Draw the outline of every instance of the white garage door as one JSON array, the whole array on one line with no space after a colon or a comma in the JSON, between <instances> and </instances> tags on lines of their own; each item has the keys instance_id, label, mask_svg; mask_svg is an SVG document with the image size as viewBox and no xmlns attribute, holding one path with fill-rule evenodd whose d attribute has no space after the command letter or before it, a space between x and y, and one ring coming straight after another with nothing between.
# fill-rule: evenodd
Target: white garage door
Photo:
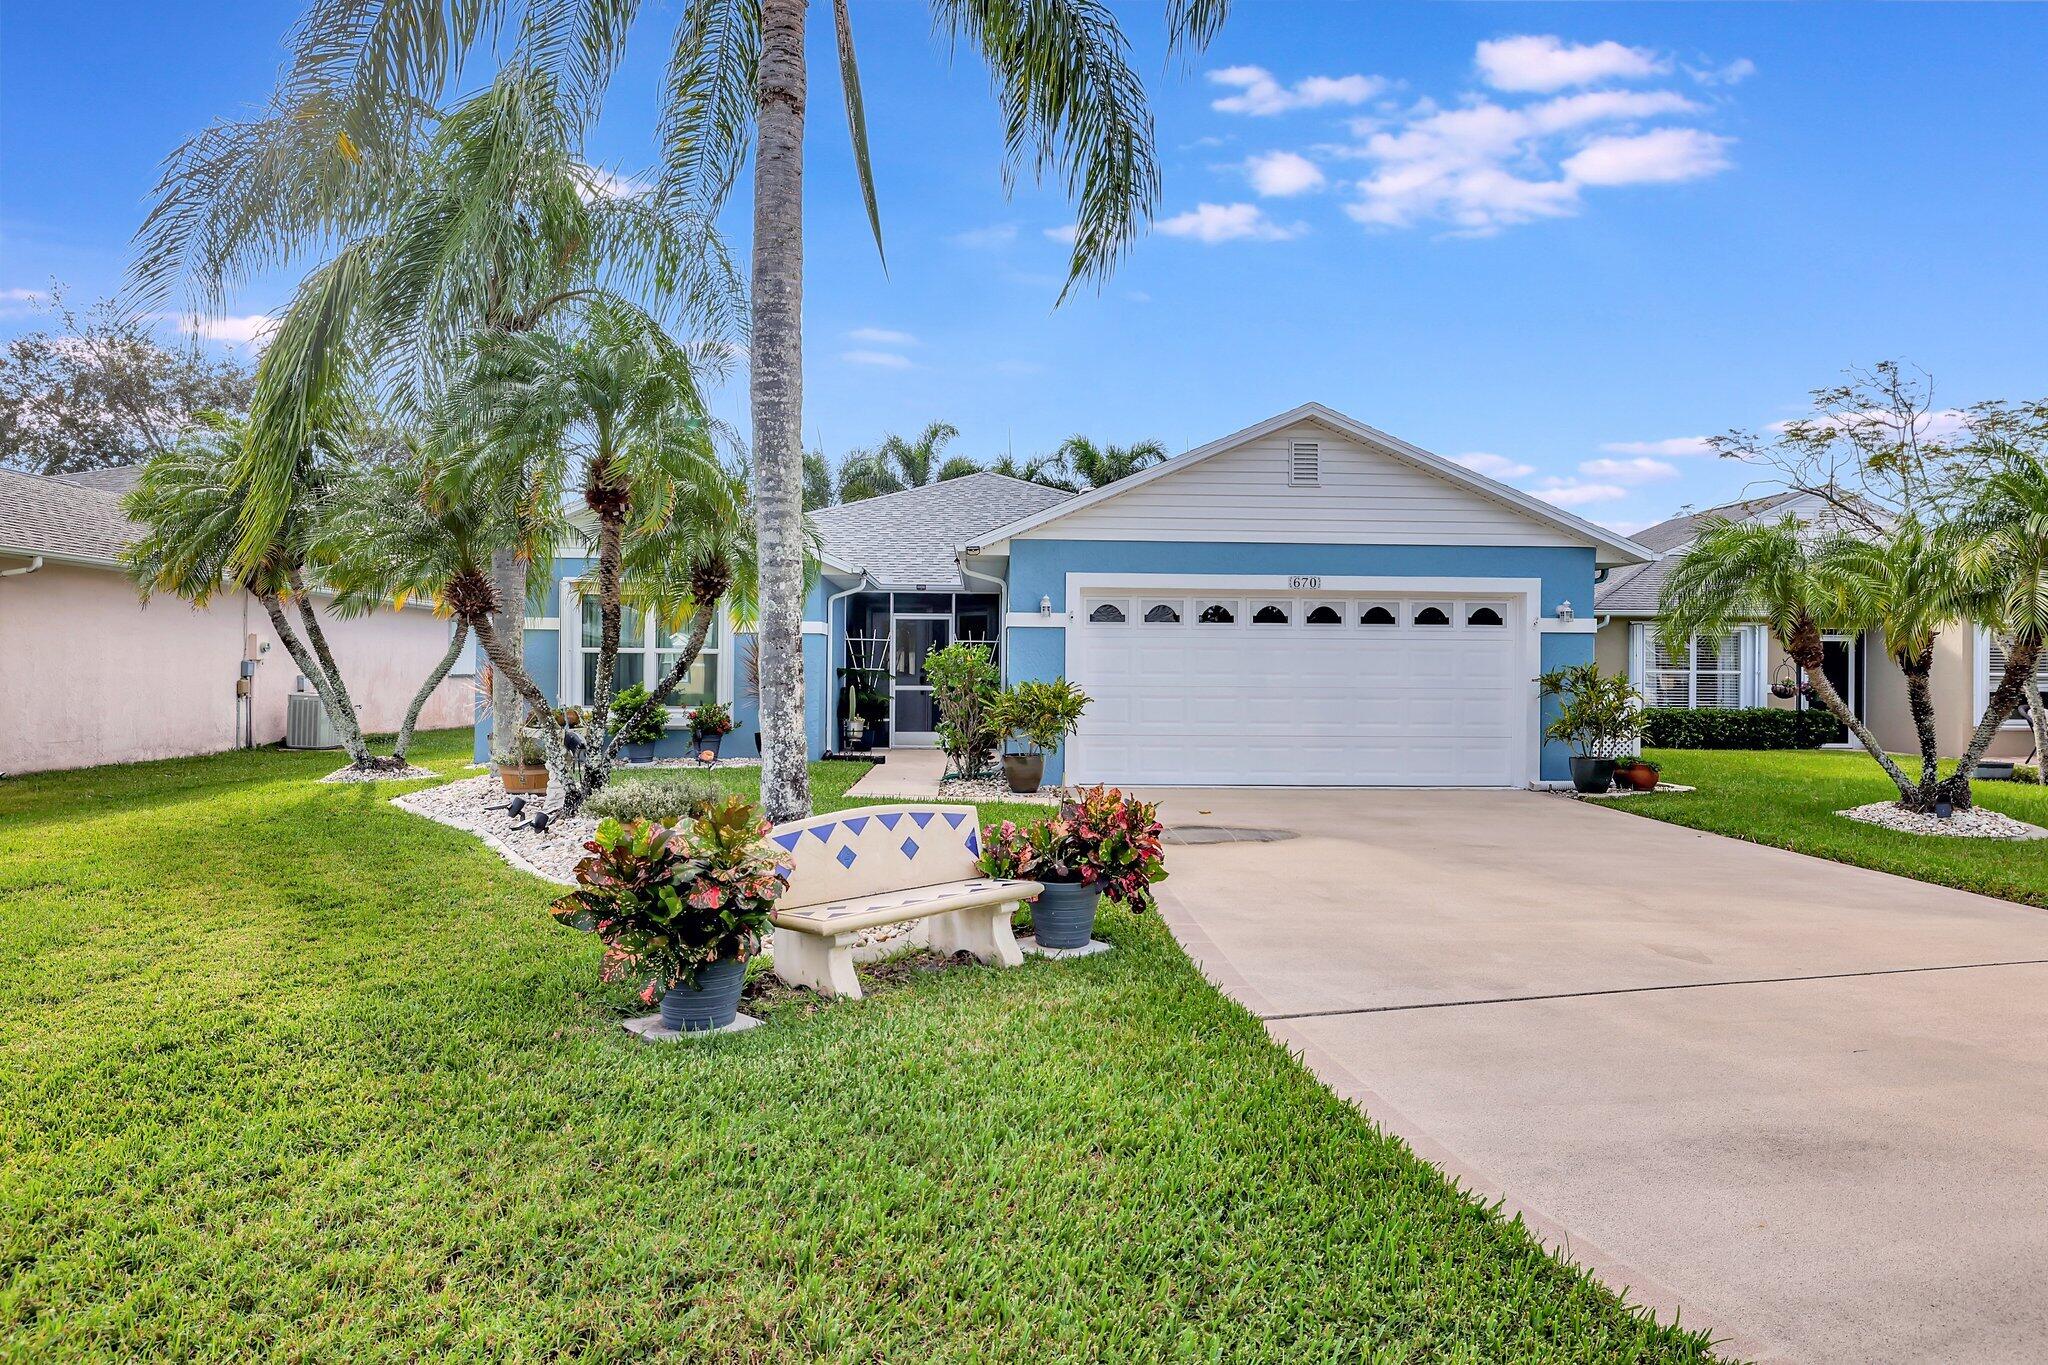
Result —
<instances>
[{"instance_id":1,"label":"white garage door","mask_svg":"<svg viewBox=\"0 0 2048 1365\"><path fill-rule=\"evenodd\" d=\"M1276 595L1114 592L1085 594L1071 630L1069 671L1094 699L1070 748L1069 780L1161 785L1520 786L1528 781L1532 740L1525 738L1533 684L1519 600L1462 596Z\"/></svg>"}]
</instances>

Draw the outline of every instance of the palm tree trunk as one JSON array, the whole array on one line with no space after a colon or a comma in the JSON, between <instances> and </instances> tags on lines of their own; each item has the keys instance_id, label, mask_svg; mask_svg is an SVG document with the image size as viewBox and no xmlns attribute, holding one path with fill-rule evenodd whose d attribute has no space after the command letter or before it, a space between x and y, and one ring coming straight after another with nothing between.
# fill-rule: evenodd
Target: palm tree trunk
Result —
<instances>
[{"instance_id":1,"label":"palm tree trunk","mask_svg":"<svg viewBox=\"0 0 2048 1365\"><path fill-rule=\"evenodd\" d=\"M1959 760L1955 771L1939 788L1957 809L1968 809L1972 804L1970 781L1976 768L1997 731L2025 701L2028 690L2032 688L2043 645L2039 637L2014 641L2008 649L2006 666L1964 753Z\"/></svg>"},{"instance_id":2,"label":"palm tree trunk","mask_svg":"<svg viewBox=\"0 0 2048 1365\"><path fill-rule=\"evenodd\" d=\"M568 791L571 777L562 726L556 721L546 696L526 671L522 660L512 654L493 626L494 612L476 615L469 623L497 675L507 682L535 720L540 731L547 764L556 782L563 791Z\"/></svg>"},{"instance_id":3,"label":"palm tree trunk","mask_svg":"<svg viewBox=\"0 0 2048 1365\"><path fill-rule=\"evenodd\" d=\"M616 751L622 735L638 726L640 717L658 707L665 707L668 698L696 661L716 619L717 605L715 600L708 605L699 605L693 615L689 631L675 661L653 689L647 702L630 714L614 717L602 741L586 753L578 780L564 788L564 813L572 815L578 812L589 796L604 786L615 761Z\"/></svg>"},{"instance_id":4,"label":"palm tree trunk","mask_svg":"<svg viewBox=\"0 0 2048 1365\"><path fill-rule=\"evenodd\" d=\"M2038 688L2030 688L2028 692L2028 708L2034 748L2033 756L2036 785L2048 783L2048 706L2044 704Z\"/></svg>"},{"instance_id":5,"label":"palm tree trunk","mask_svg":"<svg viewBox=\"0 0 2048 1365\"><path fill-rule=\"evenodd\" d=\"M1823 670L1824 649L1818 628L1808 623L1780 640L1787 653L1804 672L1814 695L1830 713L1850 731L1894 783L1900 794L1900 804L1911 811L1924 809L1920 791L1828 681Z\"/></svg>"},{"instance_id":6,"label":"palm tree trunk","mask_svg":"<svg viewBox=\"0 0 2048 1365\"><path fill-rule=\"evenodd\" d=\"M805 34L806 0L761 0L761 43L757 72L757 142L753 228L750 374L760 602L757 644L761 664L762 800L769 820L784 822L810 814L804 711L802 501L802 226L803 142L806 106Z\"/></svg>"},{"instance_id":7,"label":"palm tree trunk","mask_svg":"<svg viewBox=\"0 0 2048 1365\"><path fill-rule=\"evenodd\" d=\"M1905 679L1910 711L1915 727L1921 755L1921 773L1918 788L1923 801L1931 805L1939 777L1938 738L1935 727L1935 711L1931 695L1930 680L1934 652L1931 644L1914 658L1896 660Z\"/></svg>"},{"instance_id":8,"label":"palm tree trunk","mask_svg":"<svg viewBox=\"0 0 2048 1365\"><path fill-rule=\"evenodd\" d=\"M353 767L366 768L384 766L370 754L340 670L333 657L317 615L311 595L300 572L294 568L288 575L305 635L326 682L326 690L321 694ZM315 678L316 691L321 688Z\"/></svg>"},{"instance_id":9,"label":"palm tree trunk","mask_svg":"<svg viewBox=\"0 0 2048 1365\"><path fill-rule=\"evenodd\" d=\"M457 621L452 630L449 648L437 665L414 695L398 731L392 757L394 763L403 767L419 716L428 700L452 669L468 639L469 629L465 623Z\"/></svg>"},{"instance_id":10,"label":"palm tree trunk","mask_svg":"<svg viewBox=\"0 0 2048 1365\"><path fill-rule=\"evenodd\" d=\"M292 626L280 597L275 592L254 592L271 622L273 630L302 674L313 687L338 732L342 727L337 717L346 705L345 699L337 698L325 671ZM349 749L352 765L367 765L368 754L357 733L357 749Z\"/></svg>"},{"instance_id":11,"label":"palm tree trunk","mask_svg":"<svg viewBox=\"0 0 2048 1365\"><path fill-rule=\"evenodd\" d=\"M609 713L621 631L621 570L623 527L615 516L600 514L598 534L598 593L600 609L600 645L595 682L590 696L585 698L593 722Z\"/></svg>"},{"instance_id":12,"label":"palm tree trunk","mask_svg":"<svg viewBox=\"0 0 2048 1365\"><path fill-rule=\"evenodd\" d=\"M491 616L495 634L513 658L524 659L523 634L527 600L527 563L514 549L494 550L490 569L500 608ZM512 679L494 665L491 676L491 759L501 763L509 757L509 749L524 722L524 704Z\"/></svg>"}]
</instances>

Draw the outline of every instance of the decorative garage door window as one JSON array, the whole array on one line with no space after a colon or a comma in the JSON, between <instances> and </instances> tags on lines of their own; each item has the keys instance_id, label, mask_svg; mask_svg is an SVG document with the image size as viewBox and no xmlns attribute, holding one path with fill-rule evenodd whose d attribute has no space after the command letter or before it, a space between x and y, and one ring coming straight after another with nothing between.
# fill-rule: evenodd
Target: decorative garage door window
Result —
<instances>
[{"instance_id":1,"label":"decorative garage door window","mask_svg":"<svg viewBox=\"0 0 2048 1365\"><path fill-rule=\"evenodd\" d=\"M1349 624L1372 631L1407 627L1424 631L1453 630L1501 630L1509 626L1510 606L1501 600L1379 599L1367 598L1226 599L1087 599L1084 612L1087 623L1101 625L1139 624L1150 627L1254 625L1260 627L1340 627ZM1717 652L1710 641L1701 653L1707 673L1740 668L1735 644ZM1673 687L1684 687L1684 663L1659 662L1656 667L1669 669L1674 675ZM1716 695L1717 684L1710 682L1700 689L1705 695Z\"/></svg>"},{"instance_id":2,"label":"decorative garage door window","mask_svg":"<svg viewBox=\"0 0 2048 1365\"><path fill-rule=\"evenodd\" d=\"M1153 601L1144 603L1142 619L1145 623L1154 625L1179 624L1182 619L1182 603L1178 601Z\"/></svg>"},{"instance_id":3,"label":"decorative garage door window","mask_svg":"<svg viewBox=\"0 0 2048 1365\"><path fill-rule=\"evenodd\" d=\"M1291 622L1293 614L1292 603L1285 601L1275 601L1268 600L1254 602L1251 620L1253 624L1263 626L1287 625Z\"/></svg>"},{"instance_id":4,"label":"decorative garage door window","mask_svg":"<svg viewBox=\"0 0 2048 1365\"><path fill-rule=\"evenodd\" d=\"M1128 615L1124 602L1104 601L1093 605L1088 614L1089 622L1099 624L1120 624L1127 621Z\"/></svg>"},{"instance_id":5,"label":"decorative garage door window","mask_svg":"<svg viewBox=\"0 0 2048 1365\"><path fill-rule=\"evenodd\" d=\"M1361 625L1372 627L1394 627L1399 625L1398 604L1366 603L1362 607L1359 619Z\"/></svg>"},{"instance_id":6,"label":"decorative garage door window","mask_svg":"<svg viewBox=\"0 0 2048 1365\"><path fill-rule=\"evenodd\" d=\"M1416 626L1438 628L1451 626L1452 621L1452 604L1444 602L1425 602L1412 604L1411 623Z\"/></svg>"},{"instance_id":7,"label":"decorative garage door window","mask_svg":"<svg viewBox=\"0 0 2048 1365\"><path fill-rule=\"evenodd\" d=\"M1238 619L1239 605L1237 601L1207 600L1197 602L1196 623L1206 625L1234 625Z\"/></svg>"},{"instance_id":8,"label":"decorative garage door window","mask_svg":"<svg viewBox=\"0 0 2048 1365\"><path fill-rule=\"evenodd\" d=\"M1344 624L1345 614L1340 604L1332 602L1316 602L1309 605L1303 619L1306 624L1313 626L1339 626Z\"/></svg>"}]
</instances>

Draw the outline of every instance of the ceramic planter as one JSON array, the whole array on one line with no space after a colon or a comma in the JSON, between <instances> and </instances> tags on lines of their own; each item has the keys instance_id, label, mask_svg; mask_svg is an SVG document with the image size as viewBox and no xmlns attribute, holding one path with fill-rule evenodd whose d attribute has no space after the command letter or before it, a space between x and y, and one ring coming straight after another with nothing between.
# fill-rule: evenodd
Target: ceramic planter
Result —
<instances>
[{"instance_id":1,"label":"ceramic planter","mask_svg":"<svg viewBox=\"0 0 2048 1365\"><path fill-rule=\"evenodd\" d=\"M1031 794L1037 792L1043 780L1044 756L1041 752L1025 754L1006 754L1002 756L1002 765L1005 778L1010 790L1019 794Z\"/></svg>"},{"instance_id":2,"label":"ceramic planter","mask_svg":"<svg viewBox=\"0 0 2048 1365\"><path fill-rule=\"evenodd\" d=\"M504 790L509 793L529 793L546 792L548 785L548 769L543 765L528 766L518 765L504 765L499 768L499 776Z\"/></svg>"},{"instance_id":3,"label":"ceramic planter","mask_svg":"<svg viewBox=\"0 0 2048 1365\"><path fill-rule=\"evenodd\" d=\"M1033 925L1038 944L1042 948L1065 949L1084 947L1091 941L1100 895L1098 887L1079 883L1048 883L1033 905Z\"/></svg>"},{"instance_id":4,"label":"ceramic planter","mask_svg":"<svg viewBox=\"0 0 2048 1365\"><path fill-rule=\"evenodd\" d=\"M655 746L651 743L629 743L621 746L626 761L634 763L643 763L651 761L655 755Z\"/></svg>"},{"instance_id":5,"label":"ceramic planter","mask_svg":"<svg viewBox=\"0 0 2048 1365\"><path fill-rule=\"evenodd\" d=\"M1617 764L1615 759L1607 758L1572 756L1570 760L1570 770L1574 787L1579 793L1598 794L1607 792L1612 786Z\"/></svg>"},{"instance_id":6,"label":"ceramic planter","mask_svg":"<svg viewBox=\"0 0 2048 1365\"><path fill-rule=\"evenodd\" d=\"M695 985L680 984L669 989L661 997L659 1008L662 1026L682 1032L710 1031L733 1023L746 975L746 962L734 957L705 965L698 971Z\"/></svg>"},{"instance_id":7,"label":"ceramic planter","mask_svg":"<svg viewBox=\"0 0 2048 1365\"><path fill-rule=\"evenodd\" d=\"M1659 783L1659 772L1639 762L1627 770L1628 778L1634 790L1641 792L1654 791Z\"/></svg>"},{"instance_id":8,"label":"ceramic planter","mask_svg":"<svg viewBox=\"0 0 2048 1365\"><path fill-rule=\"evenodd\" d=\"M711 735L693 736L692 747L693 756L709 750L716 758L720 753L724 737L720 735Z\"/></svg>"}]
</instances>

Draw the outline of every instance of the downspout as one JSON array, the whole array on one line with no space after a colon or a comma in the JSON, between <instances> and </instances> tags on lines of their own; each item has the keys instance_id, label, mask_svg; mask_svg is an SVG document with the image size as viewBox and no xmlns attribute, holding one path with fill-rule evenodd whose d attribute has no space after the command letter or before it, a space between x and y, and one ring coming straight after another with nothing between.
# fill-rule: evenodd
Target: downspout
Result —
<instances>
[{"instance_id":1,"label":"downspout","mask_svg":"<svg viewBox=\"0 0 2048 1365\"><path fill-rule=\"evenodd\" d=\"M828 596L826 614L828 666L835 684L829 710L827 751L838 752L842 747L841 720L838 714L838 676L841 671L839 664L833 659L831 627L834 617L834 609L843 599L872 586L873 580L866 570L858 569L859 579L853 587Z\"/></svg>"},{"instance_id":2,"label":"downspout","mask_svg":"<svg viewBox=\"0 0 2048 1365\"><path fill-rule=\"evenodd\" d=\"M38 571L44 566L44 558L41 554L30 557L30 562L24 566L6 570L0 570L0 578L30 575Z\"/></svg>"}]
</instances>

